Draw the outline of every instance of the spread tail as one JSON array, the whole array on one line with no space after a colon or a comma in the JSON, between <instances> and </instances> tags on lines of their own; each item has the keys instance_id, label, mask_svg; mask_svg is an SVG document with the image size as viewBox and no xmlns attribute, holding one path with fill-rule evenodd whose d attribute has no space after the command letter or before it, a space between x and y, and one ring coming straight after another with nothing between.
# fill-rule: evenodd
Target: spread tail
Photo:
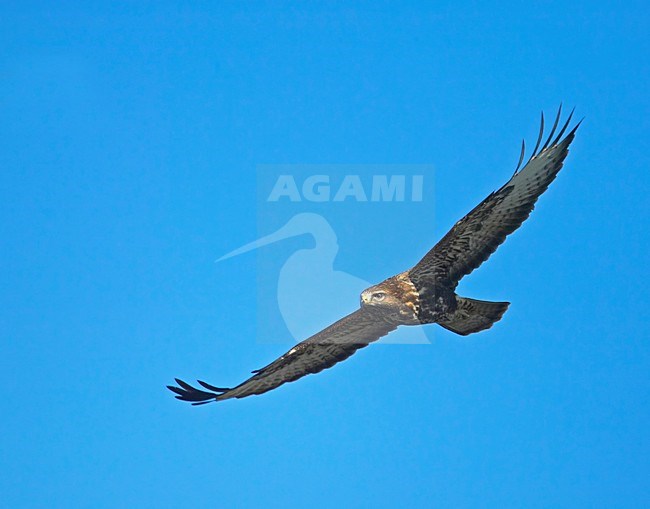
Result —
<instances>
[{"instance_id":1,"label":"spread tail","mask_svg":"<svg viewBox=\"0 0 650 509\"><path fill-rule=\"evenodd\" d=\"M466 335L484 330L489 328L496 322L502 318L510 303L508 302L491 302L478 300L456 296L458 308L450 320L442 322L438 322L441 326L455 333L462 335Z\"/></svg>"}]
</instances>

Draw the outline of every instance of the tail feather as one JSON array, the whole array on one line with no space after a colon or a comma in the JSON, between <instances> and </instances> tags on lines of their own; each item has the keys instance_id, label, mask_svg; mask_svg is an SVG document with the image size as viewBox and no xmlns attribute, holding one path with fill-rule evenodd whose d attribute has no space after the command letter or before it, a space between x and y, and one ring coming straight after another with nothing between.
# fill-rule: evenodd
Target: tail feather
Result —
<instances>
[{"instance_id":1,"label":"tail feather","mask_svg":"<svg viewBox=\"0 0 650 509\"><path fill-rule=\"evenodd\" d=\"M458 306L456 311L449 321L438 322L441 326L455 333L462 335L466 335L484 330L489 328L496 322L500 320L508 308L510 302L494 302L478 300L457 296L457 302Z\"/></svg>"}]
</instances>

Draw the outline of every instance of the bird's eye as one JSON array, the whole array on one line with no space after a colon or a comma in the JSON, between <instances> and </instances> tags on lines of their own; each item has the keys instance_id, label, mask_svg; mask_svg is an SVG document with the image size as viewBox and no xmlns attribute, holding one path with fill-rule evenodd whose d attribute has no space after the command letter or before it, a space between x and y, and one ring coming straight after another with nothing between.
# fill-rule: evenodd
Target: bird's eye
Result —
<instances>
[{"instance_id":1,"label":"bird's eye","mask_svg":"<svg viewBox=\"0 0 650 509\"><path fill-rule=\"evenodd\" d=\"M385 293L381 292L378 292L373 294L373 298L378 301L380 301L384 300L385 296Z\"/></svg>"}]
</instances>

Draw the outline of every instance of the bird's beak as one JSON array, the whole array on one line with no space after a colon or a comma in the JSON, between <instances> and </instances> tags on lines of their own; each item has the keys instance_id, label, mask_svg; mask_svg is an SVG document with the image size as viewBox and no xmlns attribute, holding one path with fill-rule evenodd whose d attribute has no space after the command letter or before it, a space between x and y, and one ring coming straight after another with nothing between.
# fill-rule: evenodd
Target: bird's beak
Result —
<instances>
[{"instance_id":1,"label":"bird's beak","mask_svg":"<svg viewBox=\"0 0 650 509\"><path fill-rule=\"evenodd\" d=\"M256 240L230 252L215 261L218 262L234 257L266 245L271 244L296 235L297 233L285 225L274 233L260 238Z\"/></svg>"}]
</instances>

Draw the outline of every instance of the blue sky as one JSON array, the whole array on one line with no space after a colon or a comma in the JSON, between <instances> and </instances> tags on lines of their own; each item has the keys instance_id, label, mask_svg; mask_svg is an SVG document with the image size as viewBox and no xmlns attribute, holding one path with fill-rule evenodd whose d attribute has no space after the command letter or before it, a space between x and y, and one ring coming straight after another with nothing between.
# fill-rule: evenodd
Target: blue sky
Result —
<instances>
[{"instance_id":1,"label":"blue sky","mask_svg":"<svg viewBox=\"0 0 650 509\"><path fill-rule=\"evenodd\" d=\"M649 14L643 3L551 2L544 3L414 2L292 3L278 2L83 2L3 4L0 20L0 279L1 373L0 506L18 508L436 507L648 507L650 503L650 348L647 331L648 240ZM413 264L452 224L512 174L522 136L534 142L540 109L552 115L561 100L585 117L564 169L526 224L458 289L464 296L513 302L504 319L489 331L464 339L438 329L431 345L374 345L332 369L259 397L194 408L176 401L164 387L175 376L205 379L218 385L234 384L284 351L285 345L258 342L256 255L242 256L234 263L214 264L216 258L258 237L257 165L264 164L422 164L435 166L434 185L415 218L410 207L360 208L340 234L336 267L374 283ZM309 241L298 237L266 252L280 260ZM358 295L341 295L355 307Z\"/></svg>"}]
</instances>

